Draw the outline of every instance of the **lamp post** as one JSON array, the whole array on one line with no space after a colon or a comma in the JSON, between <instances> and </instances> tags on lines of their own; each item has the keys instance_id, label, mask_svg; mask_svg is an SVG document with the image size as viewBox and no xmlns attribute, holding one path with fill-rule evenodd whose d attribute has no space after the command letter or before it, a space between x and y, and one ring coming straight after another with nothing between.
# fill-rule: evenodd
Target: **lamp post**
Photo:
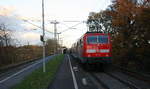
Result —
<instances>
[{"instance_id":1,"label":"lamp post","mask_svg":"<svg viewBox=\"0 0 150 89\"><path fill-rule=\"evenodd\" d=\"M43 72L46 72L45 61L45 25L44 12L44 0L42 0L42 23L43 35Z\"/></svg>"}]
</instances>

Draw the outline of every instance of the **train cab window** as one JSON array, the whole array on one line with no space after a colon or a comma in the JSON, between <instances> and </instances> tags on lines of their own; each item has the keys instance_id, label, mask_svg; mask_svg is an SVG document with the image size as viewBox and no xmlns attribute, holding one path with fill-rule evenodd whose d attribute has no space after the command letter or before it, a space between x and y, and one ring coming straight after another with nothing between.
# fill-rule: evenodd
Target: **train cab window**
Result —
<instances>
[{"instance_id":1,"label":"train cab window","mask_svg":"<svg viewBox=\"0 0 150 89\"><path fill-rule=\"evenodd\" d=\"M87 39L87 43L90 44L96 44L97 42L97 36L88 36Z\"/></svg>"},{"instance_id":2,"label":"train cab window","mask_svg":"<svg viewBox=\"0 0 150 89\"><path fill-rule=\"evenodd\" d=\"M81 38L80 41L80 45L82 48L83 44L83 38Z\"/></svg>"},{"instance_id":3,"label":"train cab window","mask_svg":"<svg viewBox=\"0 0 150 89\"><path fill-rule=\"evenodd\" d=\"M98 42L104 44L108 43L108 36L104 35L100 35L102 36L98 36Z\"/></svg>"},{"instance_id":4,"label":"train cab window","mask_svg":"<svg viewBox=\"0 0 150 89\"><path fill-rule=\"evenodd\" d=\"M108 43L108 36L106 35L101 35L99 36L88 36L87 39L87 43L90 44L98 44L96 43L104 44Z\"/></svg>"}]
</instances>

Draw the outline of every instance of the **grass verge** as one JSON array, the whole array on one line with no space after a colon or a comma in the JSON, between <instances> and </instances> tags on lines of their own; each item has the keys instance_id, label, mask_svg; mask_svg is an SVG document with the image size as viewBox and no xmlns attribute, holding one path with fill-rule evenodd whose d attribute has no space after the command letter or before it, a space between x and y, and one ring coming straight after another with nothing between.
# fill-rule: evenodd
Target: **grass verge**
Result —
<instances>
[{"instance_id":1,"label":"grass verge","mask_svg":"<svg viewBox=\"0 0 150 89\"><path fill-rule=\"evenodd\" d=\"M47 63L46 64L46 72L44 73L43 74L42 67L41 68L34 71L21 82L12 88L13 89L46 89L48 86L51 81L52 83L53 78L54 78L59 66L61 63L64 57L64 55L59 55L55 57L53 57L55 58L51 60Z\"/></svg>"}]
</instances>

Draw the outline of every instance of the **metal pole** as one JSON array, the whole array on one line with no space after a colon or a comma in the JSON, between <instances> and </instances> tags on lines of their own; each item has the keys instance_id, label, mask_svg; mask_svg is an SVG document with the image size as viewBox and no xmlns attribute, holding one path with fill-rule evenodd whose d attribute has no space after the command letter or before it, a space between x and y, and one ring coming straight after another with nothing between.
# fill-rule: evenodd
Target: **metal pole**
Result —
<instances>
[{"instance_id":1,"label":"metal pole","mask_svg":"<svg viewBox=\"0 0 150 89\"><path fill-rule=\"evenodd\" d=\"M59 46L60 46L59 43L59 36L60 32L59 34L58 32L58 52L60 47Z\"/></svg>"},{"instance_id":2,"label":"metal pole","mask_svg":"<svg viewBox=\"0 0 150 89\"><path fill-rule=\"evenodd\" d=\"M57 29L56 24L57 24L55 19L54 24L54 37L56 41L57 39Z\"/></svg>"},{"instance_id":3,"label":"metal pole","mask_svg":"<svg viewBox=\"0 0 150 89\"><path fill-rule=\"evenodd\" d=\"M42 0L42 22L43 34L43 40L44 38L43 43L43 72L46 72L45 63L45 25L44 21L45 23L44 16L44 0Z\"/></svg>"},{"instance_id":4,"label":"metal pole","mask_svg":"<svg viewBox=\"0 0 150 89\"><path fill-rule=\"evenodd\" d=\"M54 37L56 41L56 47L55 51L57 54L57 26L56 25L57 23L55 19L54 24Z\"/></svg>"},{"instance_id":5,"label":"metal pole","mask_svg":"<svg viewBox=\"0 0 150 89\"><path fill-rule=\"evenodd\" d=\"M54 24L54 39L56 42L55 48L56 47L54 51L55 51L56 54L57 48L57 24L58 24L60 23L55 20L50 23L53 24Z\"/></svg>"}]
</instances>

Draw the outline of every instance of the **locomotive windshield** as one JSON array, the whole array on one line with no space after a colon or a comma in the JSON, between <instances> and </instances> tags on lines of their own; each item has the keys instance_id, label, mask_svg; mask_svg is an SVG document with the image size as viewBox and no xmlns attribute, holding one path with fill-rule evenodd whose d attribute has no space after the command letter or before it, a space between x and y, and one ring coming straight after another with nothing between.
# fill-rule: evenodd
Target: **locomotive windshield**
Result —
<instances>
[{"instance_id":1,"label":"locomotive windshield","mask_svg":"<svg viewBox=\"0 0 150 89\"><path fill-rule=\"evenodd\" d=\"M97 42L97 36L88 36L87 39L88 44L96 44Z\"/></svg>"},{"instance_id":2,"label":"locomotive windshield","mask_svg":"<svg viewBox=\"0 0 150 89\"><path fill-rule=\"evenodd\" d=\"M108 43L108 36L104 35L100 35L102 36L98 36L98 42L103 44Z\"/></svg>"},{"instance_id":3,"label":"locomotive windshield","mask_svg":"<svg viewBox=\"0 0 150 89\"><path fill-rule=\"evenodd\" d=\"M99 43L104 44L108 43L108 36L104 35L99 35L101 36L88 36L87 39L87 43L90 44L95 44Z\"/></svg>"}]
</instances>

